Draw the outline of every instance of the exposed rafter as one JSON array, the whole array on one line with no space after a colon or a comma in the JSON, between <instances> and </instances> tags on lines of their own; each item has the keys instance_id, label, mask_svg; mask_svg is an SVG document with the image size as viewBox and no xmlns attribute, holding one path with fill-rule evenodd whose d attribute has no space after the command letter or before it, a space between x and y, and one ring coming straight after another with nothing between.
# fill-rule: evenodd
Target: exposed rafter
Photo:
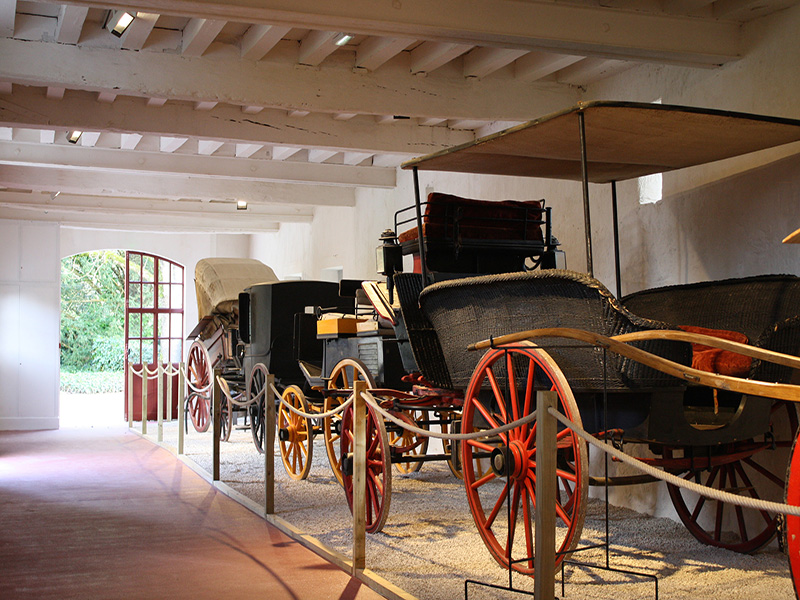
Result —
<instances>
[{"instance_id":1,"label":"exposed rafter","mask_svg":"<svg viewBox=\"0 0 800 600\"><path fill-rule=\"evenodd\" d=\"M288 182L348 186L376 187L391 188L396 184L394 170L346 165L314 164L224 157L194 156L179 153L167 157L162 153L173 152L185 142L185 138L161 138L161 153L139 151L131 152L119 150L79 148L62 144L43 147L38 145L18 142L9 144L0 143L0 164L12 166L56 167L74 170L128 173L144 175L166 175L186 178L252 182ZM250 150L256 152L257 148L242 148L242 157ZM90 134L86 132L82 138Z\"/></svg>"},{"instance_id":2,"label":"exposed rafter","mask_svg":"<svg viewBox=\"0 0 800 600\"><path fill-rule=\"evenodd\" d=\"M390 37L408 37L438 42L552 51L630 60L648 59L695 65L719 64L738 57L740 52L738 23L721 21L710 18L690 18L641 11L607 10L600 6L506 0L405 0L399 5L368 0L271 0L260 2L248 0L173 0L168 7L174 14L210 19L219 19ZM130 8L151 12L166 11L161 0L71 0L74 4L84 6Z\"/></svg>"},{"instance_id":3,"label":"exposed rafter","mask_svg":"<svg viewBox=\"0 0 800 600\"><path fill-rule=\"evenodd\" d=\"M98 104L90 93L69 92L60 103L48 100L41 89L15 86L13 95L0 95L0 125L31 128L85 129L119 132L136 132L147 135L170 135L284 146L317 147L350 151L399 152L420 155L474 140L474 134L421 126L410 120L395 123L391 128L377 128L363 119L338 120L324 114L312 114L304 118L300 127L297 120L280 111L264 111L256 115L248 115L231 105L219 105L209 112L199 112L173 102L159 107L150 106L140 98L118 97L113 104Z\"/></svg>"},{"instance_id":4,"label":"exposed rafter","mask_svg":"<svg viewBox=\"0 0 800 600\"><path fill-rule=\"evenodd\" d=\"M572 90L511 79L503 80L503 103L496 101L497 83L486 80L468 80L461 76L453 78L416 77L402 66L387 65L375 72L353 72L352 68L302 69L289 62L243 61L238 58L205 60L162 53L126 52L5 39L0 39L0 55L7 59L0 68L0 79L31 85L75 87L94 91L110 89L121 95L166 98L189 101L211 100L242 106L254 105L291 110L311 110L332 113L385 114L386 106L392 106L395 114L420 117L440 117L491 120L524 120L573 104L576 97ZM264 85L279 80L282 85Z\"/></svg>"},{"instance_id":5,"label":"exposed rafter","mask_svg":"<svg viewBox=\"0 0 800 600\"><path fill-rule=\"evenodd\" d=\"M144 198L222 200L234 198L252 202L304 205L354 206L354 188L340 186L292 184L237 180L209 177L195 177L142 173L126 173L95 171L89 174L82 170L70 168L34 167L14 165L0 168L0 187L49 192L60 191L71 194L84 194L100 196Z\"/></svg>"}]
</instances>

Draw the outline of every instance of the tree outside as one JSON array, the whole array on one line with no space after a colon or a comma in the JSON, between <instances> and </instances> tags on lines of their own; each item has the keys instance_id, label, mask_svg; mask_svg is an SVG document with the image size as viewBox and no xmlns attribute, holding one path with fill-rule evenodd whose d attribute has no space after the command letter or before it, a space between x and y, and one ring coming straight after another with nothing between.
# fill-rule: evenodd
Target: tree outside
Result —
<instances>
[{"instance_id":1,"label":"tree outside","mask_svg":"<svg viewBox=\"0 0 800 600\"><path fill-rule=\"evenodd\" d=\"M61 263L61 329L60 344L61 390L76 393L114 392L122 390L123 384L124 354L125 251L120 250L103 250L74 255L63 259Z\"/></svg>"}]
</instances>

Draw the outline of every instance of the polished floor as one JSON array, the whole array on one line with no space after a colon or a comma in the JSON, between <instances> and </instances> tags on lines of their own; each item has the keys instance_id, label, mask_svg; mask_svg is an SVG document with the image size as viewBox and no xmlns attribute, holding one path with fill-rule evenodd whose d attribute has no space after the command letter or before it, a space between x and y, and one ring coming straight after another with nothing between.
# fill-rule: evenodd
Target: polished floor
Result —
<instances>
[{"instance_id":1,"label":"polished floor","mask_svg":"<svg viewBox=\"0 0 800 600\"><path fill-rule=\"evenodd\" d=\"M104 429L67 429L45 432L0 432L0 599L43 599L70 598L93 599L293 599L372 600L382 596L288 537L251 512L219 492L165 450L121 428Z\"/></svg>"}]
</instances>

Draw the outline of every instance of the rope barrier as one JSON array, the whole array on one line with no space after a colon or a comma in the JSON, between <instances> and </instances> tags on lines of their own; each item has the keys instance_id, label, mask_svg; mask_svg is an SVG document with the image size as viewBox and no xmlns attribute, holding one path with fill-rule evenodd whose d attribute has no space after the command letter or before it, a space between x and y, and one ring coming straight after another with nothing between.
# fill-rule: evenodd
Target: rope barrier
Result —
<instances>
[{"instance_id":1,"label":"rope barrier","mask_svg":"<svg viewBox=\"0 0 800 600\"><path fill-rule=\"evenodd\" d=\"M565 416L550 408L549 413L584 440L622 462L643 472L673 485L681 487L714 500L753 509L796 516L800 516L800 506L795 506L748 497L713 489L687 480L642 462L599 440L571 421Z\"/></svg>"},{"instance_id":2,"label":"rope barrier","mask_svg":"<svg viewBox=\"0 0 800 600\"><path fill-rule=\"evenodd\" d=\"M496 428L476 432L457 434L431 432L406 423L381 407L377 403L371 395L367 393L367 403L371 405L380 414L385 418L411 432L421 436L431 437L439 439L445 439L454 441L479 439L491 437L529 423L536 419L536 410L526 416Z\"/></svg>"},{"instance_id":3,"label":"rope barrier","mask_svg":"<svg viewBox=\"0 0 800 600\"><path fill-rule=\"evenodd\" d=\"M280 403L290 410L292 412L303 418L312 418L316 419L323 418L328 418L343 412L353 401L352 393L347 401L327 412L319 413L307 413L293 406L286 401L273 385L273 391L279 399Z\"/></svg>"}]
</instances>

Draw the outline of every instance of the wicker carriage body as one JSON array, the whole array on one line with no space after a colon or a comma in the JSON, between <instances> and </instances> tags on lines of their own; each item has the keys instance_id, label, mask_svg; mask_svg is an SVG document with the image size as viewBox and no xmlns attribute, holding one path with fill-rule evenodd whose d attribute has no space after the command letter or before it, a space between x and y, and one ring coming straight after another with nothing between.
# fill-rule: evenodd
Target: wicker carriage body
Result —
<instances>
[{"instance_id":1,"label":"wicker carriage body","mask_svg":"<svg viewBox=\"0 0 800 600\"><path fill-rule=\"evenodd\" d=\"M512 332L537 328L566 327L587 330L608 336L653 329L669 329L667 324L637 317L624 308L599 281L579 273L561 270L546 270L477 277L439 283L426 288L419 297L422 310L436 329L453 385L458 388L465 387L480 356L466 351L467 344ZM575 342L549 339L537 341L554 357L575 392L594 392L609 389L617 390L646 389L682 386L676 379L620 356L610 354L604 357L602 349L576 346ZM688 365L688 347L684 344L661 341L640 343L642 350Z\"/></svg>"},{"instance_id":2,"label":"wicker carriage body","mask_svg":"<svg viewBox=\"0 0 800 600\"><path fill-rule=\"evenodd\" d=\"M512 332L540 328L575 328L611 336L640 331L675 328L663 322L639 317L620 304L600 282L580 273L559 270L485 276L439 283L426 288L420 296L421 309L435 331L452 385L457 389L465 389L481 353L466 351L467 344ZM683 381L616 354L569 340L547 338L534 341L549 353L564 373L577 400L585 426L592 431L621 430L624 440L675 446L718 446L760 435L769 429L769 400L757 398L736 403L722 411L715 411L711 404L695 403L694 389ZM691 364L691 347L685 343L654 340L634 344L642 350L687 366Z\"/></svg>"},{"instance_id":3,"label":"wicker carriage body","mask_svg":"<svg viewBox=\"0 0 800 600\"><path fill-rule=\"evenodd\" d=\"M800 277L792 275L762 275L757 276L661 287L636 292L623 298L623 304L636 314L682 326L688 325L739 332L747 336L749 343L755 346L795 356L800 355ZM760 361L754 361L749 374L750 378L765 381L791 383L792 370L788 367Z\"/></svg>"}]
</instances>

